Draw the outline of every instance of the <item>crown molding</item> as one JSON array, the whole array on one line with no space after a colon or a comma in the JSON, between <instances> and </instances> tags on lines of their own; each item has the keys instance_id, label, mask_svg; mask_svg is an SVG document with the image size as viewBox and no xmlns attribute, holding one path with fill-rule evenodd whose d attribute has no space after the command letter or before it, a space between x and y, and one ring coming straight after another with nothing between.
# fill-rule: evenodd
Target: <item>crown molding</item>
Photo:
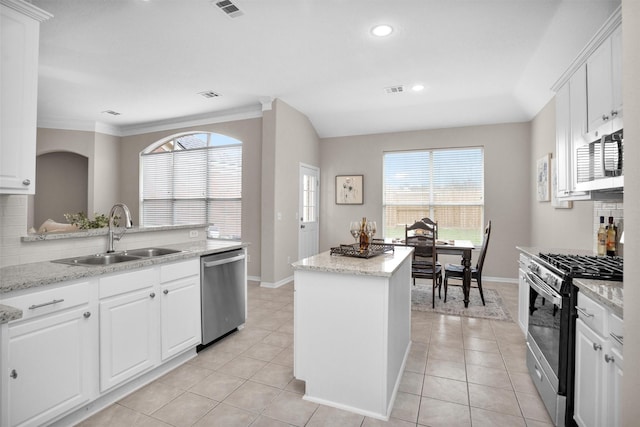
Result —
<instances>
[{"instance_id":1,"label":"crown molding","mask_svg":"<svg viewBox=\"0 0 640 427\"><path fill-rule=\"evenodd\" d=\"M122 136L130 136L153 132L170 130L179 128L199 126L210 124L262 117L262 111L261 106L255 105L251 106L228 110L218 113L209 113L179 118L129 126L124 126L120 128Z\"/></svg>"},{"instance_id":2,"label":"crown molding","mask_svg":"<svg viewBox=\"0 0 640 427\"><path fill-rule=\"evenodd\" d=\"M195 127L210 124L256 118L262 118L262 105L253 106L229 110L216 114L211 113L185 117L175 119L160 121L128 126L115 126L100 122L64 120L55 120L39 119L37 124L38 128L44 128L68 130L93 132L106 134L121 137L188 127Z\"/></svg>"},{"instance_id":3,"label":"crown molding","mask_svg":"<svg viewBox=\"0 0 640 427\"><path fill-rule=\"evenodd\" d=\"M21 0L0 0L0 4L21 13L34 19L40 22L45 21L53 17L53 15L31 4Z\"/></svg>"}]
</instances>

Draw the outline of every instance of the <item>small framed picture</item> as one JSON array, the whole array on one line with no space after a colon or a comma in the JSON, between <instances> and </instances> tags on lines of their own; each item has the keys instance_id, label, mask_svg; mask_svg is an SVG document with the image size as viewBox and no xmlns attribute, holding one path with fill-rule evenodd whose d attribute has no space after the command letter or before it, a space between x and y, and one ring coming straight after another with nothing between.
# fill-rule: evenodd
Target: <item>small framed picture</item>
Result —
<instances>
[{"instance_id":1,"label":"small framed picture","mask_svg":"<svg viewBox=\"0 0 640 427\"><path fill-rule=\"evenodd\" d=\"M536 174L537 192L537 201L542 202L547 202L551 200L550 193L551 192L550 185L551 181L550 172L550 154L547 154L537 160Z\"/></svg>"},{"instance_id":2,"label":"small framed picture","mask_svg":"<svg viewBox=\"0 0 640 427\"><path fill-rule=\"evenodd\" d=\"M336 204L340 205L363 204L363 175L338 175L336 178Z\"/></svg>"}]
</instances>

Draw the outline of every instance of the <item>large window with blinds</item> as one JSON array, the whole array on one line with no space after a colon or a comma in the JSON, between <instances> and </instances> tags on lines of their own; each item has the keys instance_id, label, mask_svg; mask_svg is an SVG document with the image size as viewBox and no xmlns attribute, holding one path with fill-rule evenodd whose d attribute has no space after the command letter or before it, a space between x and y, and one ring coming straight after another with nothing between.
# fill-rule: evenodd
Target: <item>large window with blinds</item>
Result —
<instances>
[{"instance_id":1,"label":"large window with blinds","mask_svg":"<svg viewBox=\"0 0 640 427\"><path fill-rule=\"evenodd\" d=\"M482 148L470 148L391 152L385 153L383 163L383 216L384 222L383 235L387 238L404 238L405 226L426 217L438 222L438 238L442 240L469 239L477 245L481 244L484 219L484 160Z\"/></svg>"},{"instance_id":2,"label":"large window with blinds","mask_svg":"<svg viewBox=\"0 0 640 427\"><path fill-rule=\"evenodd\" d=\"M209 223L220 238L241 239L242 179L242 141L219 134L198 132L179 135L153 144L141 153L141 223L145 226L153 226Z\"/></svg>"}]
</instances>

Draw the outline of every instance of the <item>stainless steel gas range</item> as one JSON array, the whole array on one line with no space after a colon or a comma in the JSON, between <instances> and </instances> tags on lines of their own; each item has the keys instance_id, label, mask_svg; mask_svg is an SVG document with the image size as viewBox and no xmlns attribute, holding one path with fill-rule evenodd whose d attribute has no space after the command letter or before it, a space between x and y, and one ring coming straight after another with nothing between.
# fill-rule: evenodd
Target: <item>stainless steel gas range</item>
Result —
<instances>
[{"instance_id":1,"label":"stainless steel gas range","mask_svg":"<svg viewBox=\"0 0 640 427\"><path fill-rule=\"evenodd\" d=\"M527 340L527 365L532 378L553 421L556 426L574 426L573 415L574 362L576 306L578 289L572 285L573 278L581 278L622 281L623 271L623 258L541 253L537 256L532 257L526 269L526 280L529 286L529 318Z\"/></svg>"}]
</instances>

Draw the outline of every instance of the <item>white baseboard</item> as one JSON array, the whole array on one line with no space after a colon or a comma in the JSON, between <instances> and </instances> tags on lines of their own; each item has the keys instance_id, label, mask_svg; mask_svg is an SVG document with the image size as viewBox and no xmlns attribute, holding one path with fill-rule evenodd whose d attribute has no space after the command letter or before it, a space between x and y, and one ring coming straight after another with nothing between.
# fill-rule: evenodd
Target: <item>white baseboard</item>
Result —
<instances>
[{"instance_id":1,"label":"white baseboard","mask_svg":"<svg viewBox=\"0 0 640 427\"><path fill-rule=\"evenodd\" d=\"M507 283L518 284L518 280L517 278L513 278L497 277L483 276L482 279L483 282L492 282Z\"/></svg>"},{"instance_id":2,"label":"white baseboard","mask_svg":"<svg viewBox=\"0 0 640 427\"><path fill-rule=\"evenodd\" d=\"M285 285L293 281L293 276L289 276L289 277L283 279L279 281L274 283L268 282L263 282L263 280L260 284L261 287L270 288L277 288L281 286Z\"/></svg>"}]
</instances>

